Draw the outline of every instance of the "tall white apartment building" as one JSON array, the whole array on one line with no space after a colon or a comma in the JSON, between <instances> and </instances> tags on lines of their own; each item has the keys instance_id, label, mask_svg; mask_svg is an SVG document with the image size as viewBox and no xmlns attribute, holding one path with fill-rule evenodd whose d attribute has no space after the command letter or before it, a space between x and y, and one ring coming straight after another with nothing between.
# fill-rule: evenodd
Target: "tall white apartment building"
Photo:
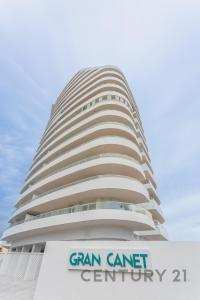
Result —
<instances>
[{"instance_id":1,"label":"tall white apartment building","mask_svg":"<svg viewBox=\"0 0 200 300\"><path fill-rule=\"evenodd\" d=\"M111 66L102 67L83 69L74 76L64 89L53 106L47 127L43 135L22 189L20 198L16 204L16 209L9 219L10 227L3 233L3 239L11 244L14 251L43 251L46 240L55 240L167 240L167 235L161 224L165 222L160 206L160 200L156 192L156 187L143 129L138 109L125 77L118 68Z\"/></svg>"}]
</instances>

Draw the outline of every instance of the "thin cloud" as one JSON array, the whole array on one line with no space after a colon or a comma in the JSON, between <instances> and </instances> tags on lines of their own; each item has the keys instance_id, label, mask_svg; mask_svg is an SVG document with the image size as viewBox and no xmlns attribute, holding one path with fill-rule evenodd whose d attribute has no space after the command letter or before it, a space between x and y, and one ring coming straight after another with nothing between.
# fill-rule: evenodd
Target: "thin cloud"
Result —
<instances>
[{"instance_id":1,"label":"thin cloud","mask_svg":"<svg viewBox=\"0 0 200 300\"><path fill-rule=\"evenodd\" d=\"M52 104L65 84L78 69L95 65L116 64L124 71L139 107L159 189L159 193L164 213L167 220L167 228L172 239L200 239L199 222L199 169L198 160L200 148L199 133L200 129L199 114L200 107L199 100L200 95L198 79L200 75L199 16L200 2L183 0L173 1L134 1L130 0L118 1L95 1L89 0L68 2L59 0L59 5L55 5L55 1L44 1L36 0L28 3L24 0L12 2L12 7L8 1L0 1L0 36L1 46L0 69L0 96L2 100L0 128L0 140L1 192L0 213L1 219L0 232L4 229L14 203L36 147L46 124Z\"/></svg>"}]
</instances>

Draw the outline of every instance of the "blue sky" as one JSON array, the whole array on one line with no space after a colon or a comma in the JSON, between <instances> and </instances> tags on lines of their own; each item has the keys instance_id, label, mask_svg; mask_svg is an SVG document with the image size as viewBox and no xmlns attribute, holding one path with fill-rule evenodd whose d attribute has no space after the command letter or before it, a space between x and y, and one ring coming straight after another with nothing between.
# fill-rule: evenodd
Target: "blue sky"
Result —
<instances>
[{"instance_id":1,"label":"blue sky","mask_svg":"<svg viewBox=\"0 0 200 300\"><path fill-rule=\"evenodd\" d=\"M162 208L167 221L166 226L171 240L200 240L200 177L199 173L200 137L200 20L200 1L172 0L164 1L106 0L96 1L88 0L58 1L44 0L0 0L0 99L1 103L0 118L0 234L6 227L8 218L19 195L19 191L49 116L51 105L74 73L83 67L111 64L117 65L124 71L139 107L155 174L158 185L158 192L162 202Z\"/></svg>"}]
</instances>

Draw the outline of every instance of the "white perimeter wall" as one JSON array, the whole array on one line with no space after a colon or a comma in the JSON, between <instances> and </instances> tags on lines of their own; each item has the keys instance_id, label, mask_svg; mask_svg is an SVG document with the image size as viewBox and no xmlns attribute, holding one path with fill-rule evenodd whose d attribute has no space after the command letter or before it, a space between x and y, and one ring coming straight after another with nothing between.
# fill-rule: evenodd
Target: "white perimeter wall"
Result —
<instances>
[{"instance_id":1,"label":"white perimeter wall","mask_svg":"<svg viewBox=\"0 0 200 300\"><path fill-rule=\"evenodd\" d=\"M166 300L179 300L200 299L200 278L199 274L200 266L200 243L184 242L139 242L97 241L79 242L47 242L46 255L45 253L42 263L35 294L34 300L42 300L46 299L51 300L86 300L106 300L114 299L119 300L123 299L138 300ZM67 254L72 247L75 248L93 247L105 249L117 249L122 248L129 249L148 249L150 253L153 268L160 270L168 269L163 277L163 282L160 282L158 275L154 277L153 282L144 282L144 279L137 282L132 281L130 275L125 274L125 281L121 281L121 274L118 274L117 279L114 283L109 279L106 283L102 272L99 278L103 281L94 282L93 277L94 273L87 275L87 278L91 278L91 282L85 282L80 278L81 271L77 270L68 270L67 265ZM175 269L181 270L181 282L176 282L172 281L175 277L176 273L172 274ZM187 279L184 283L182 270L187 269Z\"/></svg>"}]
</instances>

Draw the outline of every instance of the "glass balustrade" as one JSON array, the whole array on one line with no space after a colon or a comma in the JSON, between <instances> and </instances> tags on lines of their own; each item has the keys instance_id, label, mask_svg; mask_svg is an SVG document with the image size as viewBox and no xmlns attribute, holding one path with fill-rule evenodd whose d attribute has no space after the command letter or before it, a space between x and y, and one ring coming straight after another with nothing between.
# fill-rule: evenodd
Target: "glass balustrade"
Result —
<instances>
[{"instance_id":1,"label":"glass balustrade","mask_svg":"<svg viewBox=\"0 0 200 300\"><path fill-rule=\"evenodd\" d=\"M89 179L93 180L94 179L98 178L111 176L116 177L123 177L120 175L107 174L105 175L98 175L81 179L58 187L54 188L43 193L41 193L37 195L33 194L31 199L30 197L30 199L18 204L17 207L17 209L35 200L48 194L50 194L61 189L65 188L69 186L73 186L74 185L85 181ZM122 176L128 178L134 181L138 181L137 179L130 177L126 176Z\"/></svg>"},{"instance_id":2,"label":"glass balustrade","mask_svg":"<svg viewBox=\"0 0 200 300\"><path fill-rule=\"evenodd\" d=\"M143 214L151 218L152 218L151 213L145 209L141 208L134 204L122 202L114 201L96 201L98 202L93 202L86 204L76 205L69 207L56 210L47 212L32 216L32 215L28 214L28 217L23 220L21 220L17 222L11 224L10 227L16 225L34 220L40 219L48 217L60 215L86 211L93 210L106 209L110 209L123 210L130 211Z\"/></svg>"},{"instance_id":3,"label":"glass balustrade","mask_svg":"<svg viewBox=\"0 0 200 300\"><path fill-rule=\"evenodd\" d=\"M67 169L85 162L92 161L93 159L105 157L111 157L111 158L115 157L124 158L136 163L138 166L139 164L139 162L135 159L127 155L120 154L116 153L104 153L106 154L101 154L93 156L91 156L81 160L75 162L67 165L67 166L60 168L57 170L51 172L47 175L42 177L42 180L62 171ZM31 183L33 184L28 187L30 187L34 186L34 183ZM40 180L36 182L40 182Z\"/></svg>"}]
</instances>

